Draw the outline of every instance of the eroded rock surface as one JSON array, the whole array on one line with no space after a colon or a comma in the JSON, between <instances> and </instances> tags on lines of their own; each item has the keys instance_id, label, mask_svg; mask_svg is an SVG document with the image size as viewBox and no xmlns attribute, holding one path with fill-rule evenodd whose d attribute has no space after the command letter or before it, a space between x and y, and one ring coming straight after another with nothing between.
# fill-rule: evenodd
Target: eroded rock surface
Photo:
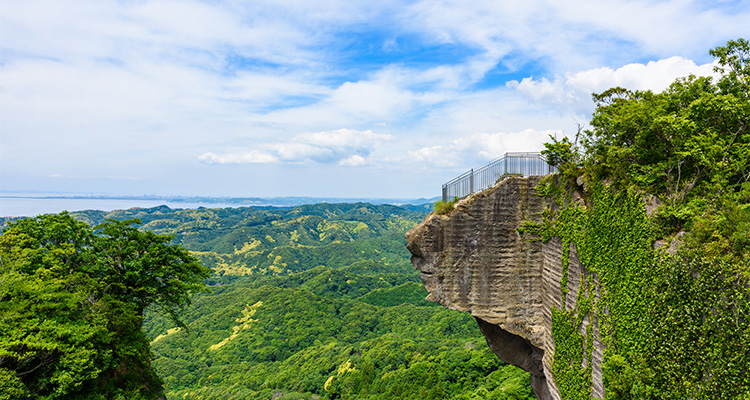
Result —
<instances>
[{"instance_id":1,"label":"eroded rock surface","mask_svg":"<svg viewBox=\"0 0 750 400\"><path fill-rule=\"evenodd\" d=\"M474 316L490 347L500 358L529 372L533 389L539 399L559 400L560 396L551 373L551 358L554 353L554 343L551 332L551 307L562 308L560 281L562 274L562 247L559 240L551 240L547 243L525 240L517 229L524 220L541 221L541 214L547 205L547 200L537 195L534 189L542 177L507 178L492 188L459 201L453 212L448 215L431 214L426 220L406 234L413 265L420 271L422 280L429 293L428 299L451 309L470 313ZM571 251L566 309L575 307L576 294L582 277L595 283L597 277L583 270L573 247ZM602 349L596 331L594 335L592 395L597 398L604 398L600 369Z\"/></svg>"}]
</instances>

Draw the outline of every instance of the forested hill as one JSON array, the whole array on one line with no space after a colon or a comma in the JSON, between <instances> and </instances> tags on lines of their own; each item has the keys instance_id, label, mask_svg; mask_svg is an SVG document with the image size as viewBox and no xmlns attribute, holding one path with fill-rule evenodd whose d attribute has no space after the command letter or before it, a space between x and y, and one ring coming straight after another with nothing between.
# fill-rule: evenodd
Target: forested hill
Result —
<instances>
[{"instance_id":1,"label":"forested hill","mask_svg":"<svg viewBox=\"0 0 750 400\"><path fill-rule=\"evenodd\" d=\"M285 275L306 270L321 265L337 268L346 267L357 261L373 260L400 272L412 271L408 255L403 246L403 233L423 219L430 205L403 207L362 203L346 204L330 204L324 203L290 208L255 207L216 209L201 208L172 210L165 206L145 209L137 208L109 212L87 211L72 213L77 218L94 226L109 218L121 220L136 218L143 222L142 229L175 236L174 242L184 246L215 271L215 278L241 276L251 274Z\"/></svg>"},{"instance_id":2,"label":"forested hill","mask_svg":"<svg viewBox=\"0 0 750 400\"><path fill-rule=\"evenodd\" d=\"M168 399L391 399L398 398L431 399L467 399L471 398L522 399L533 398L526 373L504 363L491 353L471 316L437 307L424 300L427 294L409 260L403 234L425 217L430 207L359 204L319 204L288 208L250 208L173 210L165 207L108 212L90 211L73 213L75 217L93 225L111 218L119 220L138 218L143 222L142 229L170 235L212 269L211 293L199 294L181 318L186 327L181 329L167 318L147 312L144 327L154 353L153 366L164 381Z\"/></svg>"}]
</instances>

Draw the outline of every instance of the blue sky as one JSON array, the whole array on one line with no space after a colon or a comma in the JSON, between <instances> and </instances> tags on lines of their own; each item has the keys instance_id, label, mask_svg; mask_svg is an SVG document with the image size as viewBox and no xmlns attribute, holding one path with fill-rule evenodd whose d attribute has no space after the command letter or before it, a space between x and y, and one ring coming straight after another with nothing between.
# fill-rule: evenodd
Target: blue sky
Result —
<instances>
[{"instance_id":1,"label":"blue sky","mask_svg":"<svg viewBox=\"0 0 750 400\"><path fill-rule=\"evenodd\" d=\"M539 151L548 135L569 135L589 119L593 108L589 94L614 86L661 91L678 76L713 74L709 49L739 37L750 37L750 0L730 1L392 1L364 2L348 0L234 1L43 1L0 2L0 190L144 195L386 197L410 198L439 196L441 182L510 151Z\"/></svg>"}]
</instances>

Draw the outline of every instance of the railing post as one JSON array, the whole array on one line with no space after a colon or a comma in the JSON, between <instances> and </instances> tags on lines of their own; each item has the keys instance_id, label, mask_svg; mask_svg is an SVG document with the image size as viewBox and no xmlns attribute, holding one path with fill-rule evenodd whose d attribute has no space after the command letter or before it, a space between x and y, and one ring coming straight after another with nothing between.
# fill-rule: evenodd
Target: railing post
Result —
<instances>
[{"instance_id":1,"label":"railing post","mask_svg":"<svg viewBox=\"0 0 750 400\"><path fill-rule=\"evenodd\" d=\"M447 185L444 184L442 187L442 198L443 202L447 202Z\"/></svg>"},{"instance_id":2,"label":"railing post","mask_svg":"<svg viewBox=\"0 0 750 400\"><path fill-rule=\"evenodd\" d=\"M470 177L470 194L473 194L474 192L474 171L472 167Z\"/></svg>"}]
</instances>

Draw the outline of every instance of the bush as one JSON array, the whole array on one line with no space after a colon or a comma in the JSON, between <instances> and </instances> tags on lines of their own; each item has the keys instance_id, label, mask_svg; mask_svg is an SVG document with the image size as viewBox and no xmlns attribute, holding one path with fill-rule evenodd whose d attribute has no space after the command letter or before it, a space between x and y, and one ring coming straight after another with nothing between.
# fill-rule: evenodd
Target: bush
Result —
<instances>
[{"instance_id":1,"label":"bush","mask_svg":"<svg viewBox=\"0 0 750 400\"><path fill-rule=\"evenodd\" d=\"M453 200L447 202L442 200L435 202L434 207L434 211L436 214L443 215L449 214L453 210L455 205L459 199L458 197L454 197Z\"/></svg>"}]
</instances>

